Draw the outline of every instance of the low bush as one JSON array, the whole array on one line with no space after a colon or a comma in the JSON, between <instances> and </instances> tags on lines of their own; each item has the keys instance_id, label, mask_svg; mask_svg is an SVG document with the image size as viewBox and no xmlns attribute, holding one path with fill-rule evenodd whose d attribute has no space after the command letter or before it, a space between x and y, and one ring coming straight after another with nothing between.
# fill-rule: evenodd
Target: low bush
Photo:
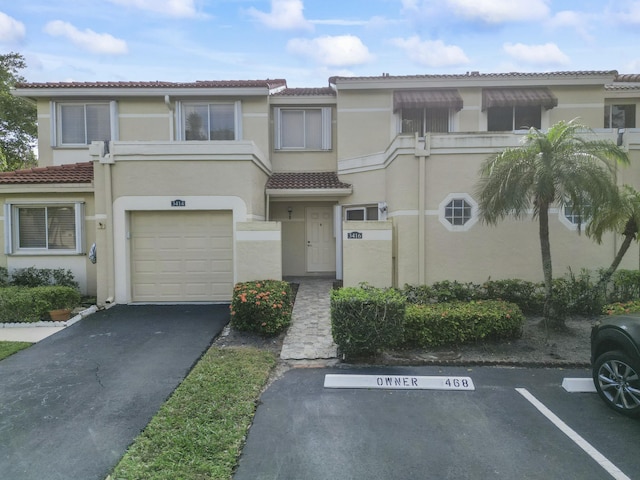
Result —
<instances>
[{"instance_id":1,"label":"low bush","mask_svg":"<svg viewBox=\"0 0 640 480\"><path fill-rule=\"evenodd\" d=\"M11 322L17 322L30 323L48 319L48 312L51 310L76 307L80 302L81 298L79 292L72 287L58 286L53 286L29 288L14 286L0 288L0 322L4 323Z\"/></svg>"},{"instance_id":2,"label":"low bush","mask_svg":"<svg viewBox=\"0 0 640 480\"><path fill-rule=\"evenodd\" d=\"M625 314L636 313L640 312L640 300L634 300L636 301L622 302L617 302L610 304L604 306L601 313L605 315L620 315Z\"/></svg>"},{"instance_id":3,"label":"low bush","mask_svg":"<svg viewBox=\"0 0 640 480\"><path fill-rule=\"evenodd\" d=\"M354 287L343 288L331 291L331 321L333 338L341 353L348 357L371 355L377 353L385 348L397 346L403 337L403 330L406 301L403 295L394 289L380 289L364 285L360 288Z\"/></svg>"},{"instance_id":4,"label":"low bush","mask_svg":"<svg viewBox=\"0 0 640 480\"><path fill-rule=\"evenodd\" d=\"M270 280L242 282L235 285L230 307L231 313L231 325L238 330L252 332L267 336L279 334L290 325L292 310L292 297L290 284L284 281Z\"/></svg>"},{"instance_id":5,"label":"low bush","mask_svg":"<svg viewBox=\"0 0 640 480\"><path fill-rule=\"evenodd\" d=\"M481 299L492 300L500 300L518 305L522 312L529 314L538 314L542 312L544 304L544 288L543 284L519 279L507 279L503 280L487 280L482 286L483 294Z\"/></svg>"},{"instance_id":6,"label":"low bush","mask_svg":"<svg viewBox=\"0 0 640 480\"><path fill-rule=\"evenodd\" d=\"M612 276L609 283L610 293L609 291L608 298L610 302L625 302L640 298L640 270L626 270L622 269L615 272Z\"/></svg>"},{"instance_id":7,"label":"low bush","mask_svg":"<svg viewBox=\"0 0 640 480\"><path fill-rule=\"evenodd\" d=\"M78 289L79 285L75 280L71 270L59 269L35 268L37 267L30 267L14 270L11 274L10 284L16 286L31 287L48 286L52 285L59 286L64 286Z\"/></svg>"},{"instance_id":8,"label":"low bush","mask_svg":"<svg viewBox=\"0 0 640 480\"><path fill-rule=\"evenodd\" d=\"M5 287L9 285L9 276L7 268L3 267L0 267L0 287Z\"/></svg>"},{"instance_id":9,"label":"low bush","mask_svg":"<svg viewBox=\"0 0 640 480\"><path fill-rule=\"evenodd\" d=\"M517 338L521 336L524 317L518 306L512 303L490 300L481 301L446 303L427 305L409 305L406 310L404 343L405 347L429 347L447 344L459 344L473 342L481 340Z\"/></svg>"}]
</instances>

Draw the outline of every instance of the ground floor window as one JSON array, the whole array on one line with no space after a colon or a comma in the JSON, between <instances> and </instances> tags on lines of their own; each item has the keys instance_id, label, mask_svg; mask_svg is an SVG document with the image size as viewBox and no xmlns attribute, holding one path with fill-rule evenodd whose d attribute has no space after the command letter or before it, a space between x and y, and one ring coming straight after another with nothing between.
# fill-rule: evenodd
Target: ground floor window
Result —
<instances>
[{"instance_id":1,"label":"ground floor window","mask_svg":"<svg viewBox=\"0 0 640 480\"><path fill-rule=\"evenodd\" d=\"M378 205L369 205L367 206L360 206L346 207L344 211L345 211L345 220L350 221L376 221L379 219L378 212Z\"/></svg>"},{"instance_id":2,"label":"ground floor window","mask_svg":"<svg viewBox=\"0 0 640 480\"><path fill-rule=\"evenodd\" d=\"M471 196L465 193L451 193L440 203L439 210L439 218L441 223L450 231L465 231L472 227L476 222L478 217L478 206Z\"/></svg>"},{"instance_id":3,"label":"ground floor window","mask_svg":"<svg viewBox=\"0 0 640 480\"><path fill-rule=\"evenodd\" d=\"M55 204L9 204L5 206L5 218L10 219L6 224L6 253L82 253L82 241L83 203L57 203Z\"/></svg>"}]
</instances>

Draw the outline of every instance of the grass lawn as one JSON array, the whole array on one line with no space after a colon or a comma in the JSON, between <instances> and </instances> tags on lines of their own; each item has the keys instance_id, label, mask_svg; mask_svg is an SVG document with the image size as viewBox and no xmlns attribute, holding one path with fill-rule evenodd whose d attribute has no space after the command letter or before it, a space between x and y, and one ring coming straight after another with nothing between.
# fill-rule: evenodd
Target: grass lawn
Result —
<instances>
[{"instance_id":1,"label":"grass lawn","mask_svg":"<svg viewBox=\"0 0 640 480\"><path fill-rule=\"evenodd\" d=\"M28 342L1 341L0 342L0 360L1 360L15 353L32 345L32 343Z\"/></svg>"},{"instance_id":2,"label":"grass lawn","mask_svg":"<svg viewBox=\"0 0 640 480\"><path fill-rule=\"evenodd\" d=\"M202 358L134 442L116 467L110 478L114 480L129 479L159 480L192 479L231 479L248 428L253 418L259 396L276 362L275 355L261 350L246 348L211 348Z\"/></svg>"}]
</instances>

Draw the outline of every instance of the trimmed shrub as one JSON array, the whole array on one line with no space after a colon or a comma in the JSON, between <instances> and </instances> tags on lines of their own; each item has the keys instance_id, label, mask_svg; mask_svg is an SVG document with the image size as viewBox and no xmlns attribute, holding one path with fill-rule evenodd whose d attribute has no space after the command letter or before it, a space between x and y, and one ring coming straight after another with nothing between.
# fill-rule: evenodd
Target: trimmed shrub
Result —
<instances>
[{"instance_id":1,"label":"trimmed shrub","mask_svg":"<svg viewBox=\"0 0 640 480\"><path fill-rule=\"evenodd\" d=\"M81 298L79 293L76 289L69 287L52 286L31 288L11 286L0 289L0 322L19 322L30 323L48 319L48 311L56 309L73 308L79 305Z\"/></svg>"},{"instance_id":2,"label":"trimmed shrub","mask_svg":"<svg viewBox=\"0 0 640 480\"><path fill-rule=\"evenodd\" d=\"M4 287L9 286L9 276L7 268L3 267L0 267L0 287Z\"/></svg>"},{"instance_id":3,"label":"trimmed shrub","mask_svg":"<svg viewBox=\"0 0 640 480\"><path fill-rule=\"evenodd\" d=\"M517 279L507 279L503 280L488 280L482 285L483 293L482 298L489 300L500 300L511 303L515 303L524 313L540 314L543 310L544 302L544 288L543 284Z\"/></svg>"},{"instance_id":4,"label":"trimmed shrub","mask_svg":"<svg viewBox=\"0 0 640 480\"><path fill-rule=\"evenodd\" d=\"M49 286L49 285L64 286L78 289L79 285L75 280L71 270L59 269L40 269L32 266L27 268L17 269L12 272L10 284L16 286L30 287Z\"/></svg>"},{"instance_id":5,"label":"trimmed shrub","mask_svg":"<svg viewBox=\"0 0 640 480\"><path fill-rule=\"evenodd\" d=\"M331 321L333 338L341 353L348 357L372 355L386 348L398 345L403 336L406 301L403 295L394 289L380 289L364 285L360 289L353 286L331 291Z\"/></svg>"},{"instance_id":6,"label":"trimmed shrub","mask_svg":"<svg viewBox=\"0 0 640 480\"><path fill-rule=\"evenodd\" d=\"M467 303L458 302L427 305L411 305L407 306L405 318L405 340L404 345L408 347L429 347L447 344L459 344L485 340L516 338L521 337L524 317L518 306L507 302L488 300L490 301L474 301Z\"/></svg>"},{"instance_id":7,"label":"trimmed shrub","mask_svg":"<svg viewBox=\"0 0 640 480\"><path fill-rule=\"evenodd\" d=\"M406 284L402 293L406 296L408 303L429 305L427 304L459 301L464 302L476 299L480 293L480 286L470 282L466 283L462 283L455 281L442 281L434 283L430 286L423 285L417 286L413 286Z\"/></svg>"},{"instance_id":8,"label":"trimmed shrub","mask_svg":"<svg viewBox=\"0 0 640 480\"><path fill-rule=\"evenodd\" d=\"M279 334L290 325L292 310L292 297L290 284L284 281L270 280L243 282L235 284L232 300L230 307L231 313L231 325L238 330L252 332L267 336Z\"/></svg>"}]
</instances>

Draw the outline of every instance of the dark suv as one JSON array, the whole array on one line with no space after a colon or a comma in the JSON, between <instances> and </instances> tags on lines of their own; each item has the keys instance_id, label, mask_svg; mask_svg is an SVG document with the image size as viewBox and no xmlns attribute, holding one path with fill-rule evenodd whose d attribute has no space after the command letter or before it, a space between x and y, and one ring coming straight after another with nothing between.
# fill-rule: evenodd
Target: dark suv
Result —
<instances>
[{"instance_id":1,"label":"dark suv","mask_svg":"<svg viewBox=\"0 0 640 480\"><path fill-rule=\"evenodd\" d=\"M591 357L593 380L598 393L607 405L618 412L628 416L636 417L640 416L640 313L638 316L630 315L611 316L601 318L594 326L591 333Z\"/></svg>"}]
</instances>

